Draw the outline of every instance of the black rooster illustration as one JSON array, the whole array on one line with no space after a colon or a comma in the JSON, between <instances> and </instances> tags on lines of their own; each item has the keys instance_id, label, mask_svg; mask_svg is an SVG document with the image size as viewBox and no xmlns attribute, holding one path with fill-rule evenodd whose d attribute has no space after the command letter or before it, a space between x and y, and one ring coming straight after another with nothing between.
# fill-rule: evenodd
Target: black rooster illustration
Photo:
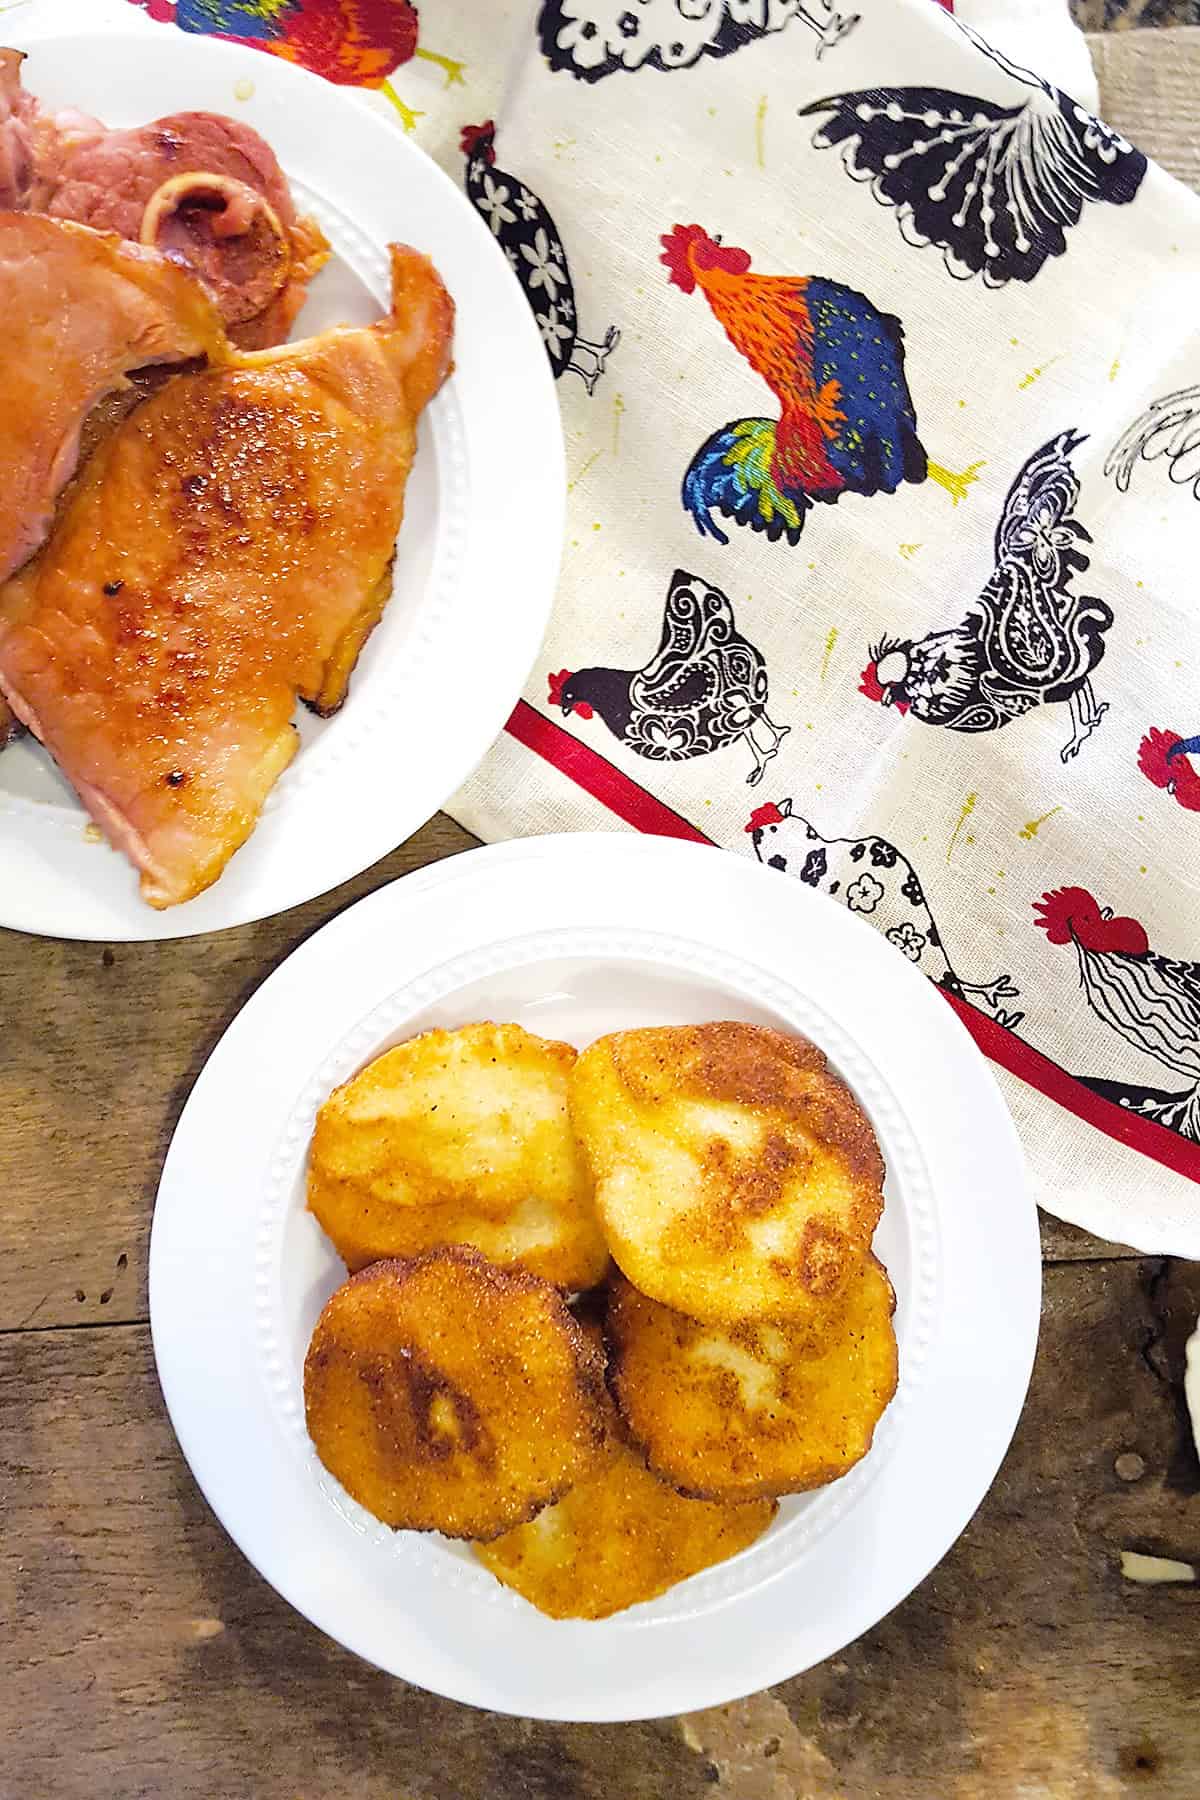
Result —
<instances>
[{"instance_id":1,"label":"black rooster illustration","mask_svg":"<svg viewBox=\"0 0 1200 1800\"><path fill-rule=\"evenodd\" d=\"M1096 1081L1086 1083L1096 1091L1194 1141L1200 1142L1200 963L1172 959L1151 951L1145 928L1134 917L1116 916L1085 888L1069 887L1047 892L1035 906L1037 922L1053 945L1074 944L1084 993L1091 1011L1134 1047L1187 1079L1188 1086L1181 1092L1166 1092Z\"/></svg>"},{"instance_id":2,"label":"black rooster illustration","mask_svg":"<svg viewBox=\"0 0 1200 1800\"><path fill-rule=\"evenodd\" d=\"M768 677L762 653L737 632L731 603L723 592L696 576L677 569L672 578L665 606L662 636L657 653L640 671L595 667L572 672L564 670L550 677L550 702L587 720L597 713L609 730L637 755L660 761L685 761L744 739L756 761L746 781L755 786L790 728L775 725L767 715Z\"/></svg>"},{"instance_id":3,"label":"black rooster illustration","mask_svg":"<svg viewBox=\"0 0 1200 1800\"><path fill-rule=\"evenodd\" d=\"M617 72L651 68L666 72L691 66L704 57L724 57L799 20L815 34L818 59L859 23L859 14L840 15L831 0L543 0L537 24L542 51L553 70L565 70L591 84Z\"/></svg>"},{"instance_id":4,"label":"black rooster illustration","mask_svg":"<svg viewBox=\"0 0 1200 1800\"><path fill-rule=\"evenodd\" d=\"M986 285L1033 281L1048 258L1064 253L1067 230L1077 225L1086 202L1129 203L1135 196L1147 169L1147 159L1118 134L1049 83L996 51L960 20L954 21L980 51L1031 92L1024 104L1011 106L935 87L876 88L834 95L801 109L800 116L830 114L813 136L816 148L841 147L845 170L856 180L869 182L876 201L896 209L902 235L916 246L938 245L950 274L964 281L982 273Z\"/></svg>"},{"instance_id":5,"label":"black rooster illustration","mask_svg":"<svg viewBox=\"0 0 1200 1800\"><path fill-rule=\"evenodd\" d=\"M1191 486L1194 498L1200 499L1200 386L1192 386L1167 394L1152 402L1118 440L1105 463L1105 474L1114 478L1117 486L1123 492L1128 491L1136 462L1165 459L1169 478L1174 485Z\"/></svg>"},{"instance_id":6,"label":"black rooster illustration","mask_svg":"<svg viewBox=\"0 0 1200 1800\"><path fill-rule=\"evenodd\" d=\"M932 913L923 886L911 862L897 846L881 836L825 837L794 808L791 797L757 806L745 828L760 862L832 897L870 923L922 973L951 994L983 1006L1005 1029L1015 1029L1025 1015L1009 1009L1005 1002L1019 998L1019 991L1007 973L983 984L968 983L957 974Z\"/></svg>"},{"instance_id":7,"label":"black rooster illustration","mask_svg":"<svg viewBox=\"0 0 1200 1800\"><path fill-rule=\"evenodd\" d=\"M1104 600L1071 592L1074 575L1087 569L1090 561L1077 546L1091 536L1073 515L1080 487L1069 459L1085 438L1069 430L1048 442L1027 461L1007 495L995 537L995 569L961 624L914 641L887 638L874 646L859 688L866 697L910 714L924 723L967 733L998 729L1042 704L1068 702L1074 731L1060 754L1064 763L1075 755L1108 710L1094 698L1089 675L1104 655L1104 636L1114 617Z\"/></svg>"},{"instance_id":8,"label":"black rooster illustration","mask_svg":"<svg viewBox=\"0 0 1200 1800\"><path fill-rule=\"evenodd\" d=\"M494 123L490 121L462 129L461 147L467 159L465 186L469 200L493 232L519 281L535 316L556 380L568 370L579 375L591 395L621 334L611 325L601 343L595 345L578 335L575 293L566 254L552 216L540 200L518 179L495 166Z\"/></svg>"}]
</instances>

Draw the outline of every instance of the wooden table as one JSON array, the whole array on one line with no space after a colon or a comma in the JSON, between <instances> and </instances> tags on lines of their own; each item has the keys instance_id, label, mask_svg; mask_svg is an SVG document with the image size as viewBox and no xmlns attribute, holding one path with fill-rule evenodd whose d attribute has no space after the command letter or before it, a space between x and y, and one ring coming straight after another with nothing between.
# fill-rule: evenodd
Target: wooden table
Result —
<instances>
[{"instance_id":1,"label":"wooden table","mask_svg":"<svg viewBox=\"0 0 1200 1800\"><path fill-rule=\"evenodd\" d=\"M145 1255L160 1161L188 1090L221 1032L270 968L341 907L394 877L472 842L443 817L358 880L287 916L208 939L110 948L0 935L0 1800L612 1800L687 1800L717 1791L745 1800L1101 1800L1127 1794L1193 1800L1200 1794L1200 1588L1136 1588L1119 1578L1121 1547L1200 1555L1200 1476L1180 1389L1183 1341L1200 1309L1200 1266L1143 1258L1046 1220L1043 1336L1029 1401L1010 1454L978 1515L937 1571L881 1625L826 1666L743 1703L678 1720L619 1727L548 1726L469 1711L378 1674L321 1637L260 1581L212 1518L177 1450L157 1390L147 1320ZM1109 117L1182 173L1194 173L1200 31L1096 41Z\"/></svg>"}]
</instances>

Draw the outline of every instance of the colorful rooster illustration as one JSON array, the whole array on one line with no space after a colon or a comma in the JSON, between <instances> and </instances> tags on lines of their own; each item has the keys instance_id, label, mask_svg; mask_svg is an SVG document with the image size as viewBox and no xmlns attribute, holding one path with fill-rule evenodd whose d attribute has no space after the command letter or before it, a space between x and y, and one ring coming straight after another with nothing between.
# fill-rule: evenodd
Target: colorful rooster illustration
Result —
<instances>
[{"instance_id":1,"label":"colorful rooster illustration","mask_svg":"<svg viewBox=\"0 0 1200 1800\"><path fill-rule=\"evenodd\" d=\"M423 114L412 110L399 96L389 78L397 68L416 57L437 64L445 73L447 87L462 82L464 64L420 47L418 9L410 0L135 0L153 19L172 23L190 33L214 35L271 53L302 66L337 84L375 87L384 93L398 111L408 131Z\"/></svg>"},{"instance_id":2,"label":"colorful rooster illustration","mask_svg":"<svg viewBox=\"0 0 1200 1800\"><path fill-rule=\"evenodd\" d=\"M1068 887L1046 893L1034 906L1037 922L1053 945L1074 944L1082 985L1090 1010L1139 1051L1186 1077L1189 1085L1180 1093L1094 1080L1087 1082L1094 1090L1192 1140L1200 1142L1200 963L1175 960L1150 951L1148 933L1136 918L1113 916L1111 908L1101 906L1087 889Z\"/></svg>"},{"instance_id":3,"label":"colorful rooster illustration","mask_svg":"<svg viewBox=\"0 0 1200 1800\"><path fill-rule=\"evenodd\" d=\"M820 277L768 277L750 273L750 255L693 225L675 227L661 239L670 281L688 295L699 286L727 337L771 389L780 404L780 418L747 417L724 425L703 444L683 478L682 499L701 534L729 542L711 515L715 509L738 524L798 543L806 514L816 502L834 503L846 492L869 496L932 477L959 499L976 470L955 477L926 460L904 371L903 332L899 319L879 312L861 293Z\"/></svg>"},{"instance_id":4,"label":"colorful rooster illustration","mask_svg":"<svg viewBox=\"0 0 1200 1800\"><path fill-rule=\"evenodd\" d=\"M1185 739L1173 732L1152 728L1140 742L1138 757L1139 767L1148 780L1171 795L1184 810L1200 811L1200 773L1188 759L1200 752L1200 735Z\"/></svg>"},{"instance_id":5,"label":"colorful rooster illustration","mask_svg":"<svg viewBox=\"0 0 1200 1800\"><path fill-rule=\"evenodd\" d=\"M776 725L768 716L768 675L762 652L738 632L730 600L721 590L694 575L676 569L668 591L659 646L653 658L640 670L594 667L550 676L549 702L588 721L596 712L612 734L638 755L656 761L683 761L744 740L755 760L746 782L756 785L791 727Z\"/></svg>"},{"instance_id":6,"label":"colorful rooster illustration","mask_svg":"<svg viewBox=\"0 0 1200 1800\"><path fill-rule=\"evenodd\" d=\"M1073 577L1089 568L1089 558L1077 547L1091 536L1073 514L1081 490L1069 458L1086 438L1068 430L1041 447L1023 466L1006 498L996 533L994 571L960 623L917 640L886 638L872 647L859 692L930 725L969 733L997 730L1042 704L1068 701L1074 730L1060 757L1070 761L1103 718L1108 705L1096 703L1089 676L1104 655L1104 636L1114 618L1104 600L1072 592Z\"/></svg>"}]
</instances>

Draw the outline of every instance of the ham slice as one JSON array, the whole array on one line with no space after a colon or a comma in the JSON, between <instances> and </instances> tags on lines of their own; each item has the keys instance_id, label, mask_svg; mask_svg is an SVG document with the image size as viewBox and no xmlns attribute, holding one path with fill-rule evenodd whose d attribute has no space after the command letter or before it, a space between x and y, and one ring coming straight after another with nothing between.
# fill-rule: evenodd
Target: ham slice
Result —
<instances>
[{"instance_id":1,"label":"ham slice","mask_svg":"<svg viewBox=\"0 0 1200 1800\"><path fill-rule=\"evenodd\" d=\"M309 281L328 259L329 247L314 219L298 217L288 183L270 146L246 124L223 115L197 111L169 115L136 129L114 130L78 114L41 115L30 204L37 210L155 245L205 278L233 340L247 349L271 345L285 340L306 296Z\"/></svg>"},{"instance_id":2,"label":"ham slice","mask_svg":"<svg viewBox=\"0 0 1200 1800\"><path fill-rule=\"evenodd\" d=\"M291 720L297 695L323 714L340 706L359 650L384 608L419 414L449 370L453 306L431 264L414 250L392 246L393 312L371 328L334 330L295 345L238 355L231 365L178 376L138 406L99 447L84 470L44 550L0 591L0 688L17 716L50 750L97 823L140 871L142 897L159 908L185 901L211 884L252 831L271 786L293 756L298 741Z\"/></svg>"},{"instance_id":3,"label":"ham slice","mask_svg":"<svg viewBox=\"0 0 1200 1800\"><path fill-rule=\"evenodd\" d=\"M143 365L222 355L226 340L212 303L198 280L157 253L81 227L32 214L0 213L0 318L5 323L0 349L0 464L5 477L0 496L0 581L6 578L45 538L59 491L74 472L82 423L95 404L124 385L127 372Z\"/></svg>"},{"instance_id":4,"label":"ham slice","mask_svg":"<svg viewBox=\"0 0 1200 1800\"><path fill-rule=\"evenodd\" d=\"M10 48L0 48L0 209L21 210L28 204L34 177L34 130L35 102L21 87L20 72L23 54Z\"/></svg>"}]
</instances>

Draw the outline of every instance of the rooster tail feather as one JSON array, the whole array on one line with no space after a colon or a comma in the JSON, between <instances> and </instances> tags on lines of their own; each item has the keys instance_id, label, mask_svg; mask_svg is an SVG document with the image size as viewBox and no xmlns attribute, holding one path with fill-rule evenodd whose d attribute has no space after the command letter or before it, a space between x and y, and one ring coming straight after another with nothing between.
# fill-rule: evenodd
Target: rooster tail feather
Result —
<instances>
[{"instance_id":1,"label":"rooster tail feather","mask_svg":"<svg viewBox=\"0 0 1200 1800\"><path fill-rule=\"evenodd\" d=\"M1178 757L1194 755L1200 752L1200 736L1178 740L1167 749L1165 759L1168 763Z\"/></svg>"},{"instance_id":2,"label":"rooster tail feather","mask_svg":"<svg viewBox=\"0 0 1200 1800\"><path fill-rule=\"evenodd\" d=\"M772 475L776 436L776 422L758 417L733 421L716 431L698 451L682 480L682 501L702 536L711 536L724 545L729 540L712 516L714 510L740 525L748 525L774 541L785 535L791 545L798 544L810 501L804 494L783 494Z\"/></svg>"},{"instance_id":3,"label":"rooster tail feather","mask_svg":"<svg viewBox=\"0 0 1200 1800\"><path fill-rule=\"evenodd\" d=\"M903 481L918 484L926 479L928 472L928 463L926 451L915 430L903 422L900 429L901 434Z\"/></svg>"},{"instance_id":4,"label":"rooster tail feather","mask_svg":"<svg viewBox=\"0 0 1200 1800\"><path fill-rule=\"evenodd\" d=\"M1077 540L1088 536L1073 516L1081 487L1071 461L1074 451L1086 441L1086 435L1069 429L1055 436L1029 457L1008 491L995 535L996 561L1011 559L1028 562L1032 553L1028 525L1031 516L1037 514L1044 529L1066 527ZM1088 568L1088 558L1072 548L1064 558L1080 573Z\"/></svg>"}]
</instances>

